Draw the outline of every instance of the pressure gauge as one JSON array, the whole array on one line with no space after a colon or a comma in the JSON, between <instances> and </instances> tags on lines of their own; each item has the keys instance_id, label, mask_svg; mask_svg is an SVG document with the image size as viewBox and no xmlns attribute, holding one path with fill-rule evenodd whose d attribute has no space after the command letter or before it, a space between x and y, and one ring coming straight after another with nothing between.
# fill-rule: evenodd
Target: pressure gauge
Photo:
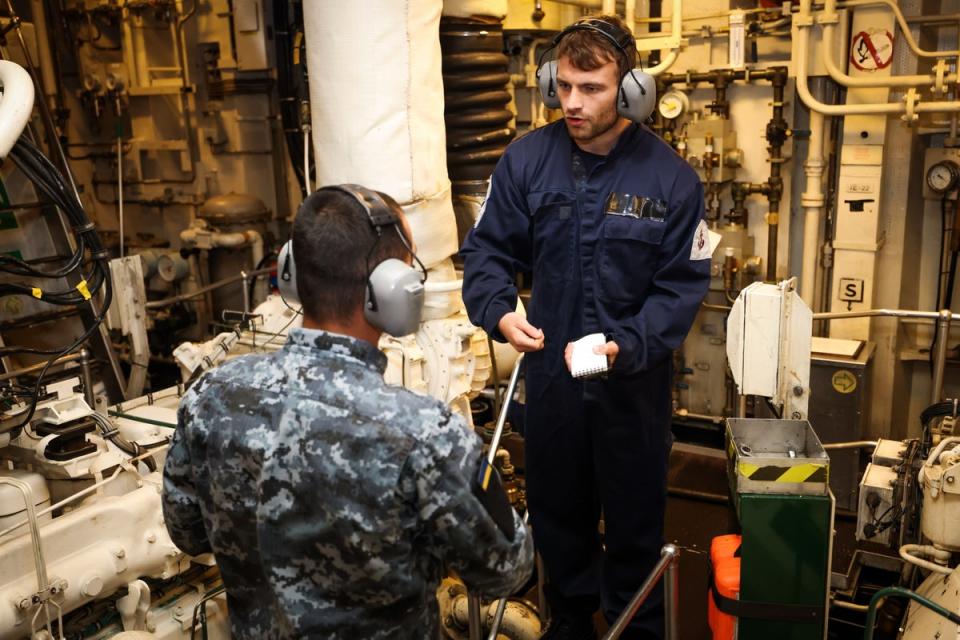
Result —
<instances>
[{"instance_id":1,"label":"pressure gauge","mask_svg":"<svg viewBox=\"0 0 960 640\"><path fill-rule=\"evenodd\" d=\"M926 181L929 188L934 192L938 194L943 194L954 190L957 186L960 179L960 167L953 160L943 160L931 166L927 172L926 177Z\"/></svg>"},{"instance_id":2,"label":"pressure gauge","mask_svg":"<svg viewBox=\"0 0 960 640\"><path fill-rule=\"evenodd\" d=\"M660 98L658 106L659 112L666 119L674 119L678 117L689 108L689 98L682 92L673 90L666 93Z\"/></svg>"}]
</instances>

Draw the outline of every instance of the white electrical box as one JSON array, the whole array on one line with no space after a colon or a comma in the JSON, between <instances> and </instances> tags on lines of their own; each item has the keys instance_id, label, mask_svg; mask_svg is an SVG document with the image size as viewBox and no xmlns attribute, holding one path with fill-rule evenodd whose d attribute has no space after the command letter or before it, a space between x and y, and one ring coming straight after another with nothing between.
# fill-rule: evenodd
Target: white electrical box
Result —
<instances>
[{"instance_id":1,"label":"white electrical box","mask_svg":"<svg viewBox=\"0 0 960 640\"><path fill-rule=\"evenodd\" d=\"M727 319L727 358L740 394L768 397L776 405L784 408L782 417L786 419L806 419L809 393L812 322L812 313L795 291L795 278L778 285L755 283L745 288L735 302Z\"/></svg>"},{"instance_id":2,"label":"white electrical box","mask_svg":"<svg viewBox=\"0 0 960 640\"><path fill-rule=\"evenodd\" d=\"M859 487L858 519L855 539L885 545L890 545L893 530L892 521L899 521L899 516L893 507L894 489L898 480L898 473L889 467L868 463Z\"/></svg>"},{"instance_id":3,"label":"white electrical box","mask_svg":"<svg viewBox=\"0 0 960 640\"><path fill-rule=\"evenodd\" d=\"M873 453L871 462L876 465L892 467L902 464L906 455L908 446L905 442L894 440L880 439Z\"/></svg>"}]
</instances>

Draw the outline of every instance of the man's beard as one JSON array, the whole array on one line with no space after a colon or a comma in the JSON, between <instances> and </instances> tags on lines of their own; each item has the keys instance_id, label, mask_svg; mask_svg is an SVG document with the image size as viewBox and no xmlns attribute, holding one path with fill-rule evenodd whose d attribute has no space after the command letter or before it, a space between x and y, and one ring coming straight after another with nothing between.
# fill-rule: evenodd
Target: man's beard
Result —
<instances>
[{"instance_id":1,"label":"man's beard","mask_svg":"<svg viewBox=\"0 0 960 640\"><path fill-rule=\"evenodd\" d=\"M566 123L569 135L575 140L583 142L588 142L602 135L611 129L618 122L618 112L614 109L600 114L596 120L592 120L584 119L582 125L578 127L573 127L567 121Z\"/></svg>"}]
</instances>

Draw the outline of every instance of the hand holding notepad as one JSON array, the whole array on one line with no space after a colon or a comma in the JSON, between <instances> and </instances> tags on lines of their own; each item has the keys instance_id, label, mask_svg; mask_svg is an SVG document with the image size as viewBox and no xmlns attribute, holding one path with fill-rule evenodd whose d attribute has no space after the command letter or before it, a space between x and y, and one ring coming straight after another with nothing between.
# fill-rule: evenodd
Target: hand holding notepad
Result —
<instances>
[{"instance_id":1,"label":"hand holding notepad","mask_svg":"<svg viewBox=\"0 0 960 640\"><path fill-rule=\"evenodd\" d=\"M604 353L596 353L594 348L606 345L606 337L601 333L594 333L586 336L572 343L572 353L570 363L570 369L573 377L579 379L588 378L608 372L608 356Z\"/></svg>"}]
</instances>

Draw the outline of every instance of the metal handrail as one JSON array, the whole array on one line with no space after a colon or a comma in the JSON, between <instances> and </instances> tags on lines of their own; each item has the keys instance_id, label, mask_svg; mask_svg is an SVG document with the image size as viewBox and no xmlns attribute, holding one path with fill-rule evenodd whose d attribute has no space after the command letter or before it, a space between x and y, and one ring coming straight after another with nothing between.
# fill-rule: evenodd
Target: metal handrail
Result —
<instances>
[{"instance_id":1,"label":"metal handrail","mask_svg":"<svg viewBox=\"0 0 960 640\"><path fill-rule=\"evenodd\" d=\"M488 450L487 459L488 466L494 464L496 454L503 432L510 403L515 392L523 359L523 353L521 353L515 363L504 398L501 404L497 422ZM479 595L468 593L468 639L473 640L481 640L482 630L480 615L482 604ZM506 607L507 598L503 597L499 602L496 616L491 627L489 638L496 638ZM527 523L527 515L524 515L524 523Z\"/></svg>"},{"instance_id":2,"label":"metal handrail","mask_svg":"<svg viewBox=\"0 0 960 640\"><path fill-rule=\"evenodd\" d=\"M936 403L941 399L944 380L949 333L952 321L960 320L960 314L954 314L950 309L943 309L937 312L894 309L870 309L844 312L825 312L812 314L813 320L836 320L854 318L877 317L886 317L924 319L932 321L936 324L936 340L933 350L934 360L930 403Z\"/></svg>"},{"instance_id":3,"label":"metal handrail","mask_svg":"<svg viewBox=\"0 0 960 640\"><path fill-rule=\"evenodd\" d=\"M666 575L665 596L665 614L666 640L678 640L678 614L677 607L679 599L679 577L678 572L679 550L674 544L666 544L661 551L661 558L636 593L631 601L604 636L602 640L616 640L620 637L639 610L641 606L648 598L659 580Z\"/></svg>"}]
</instances>

